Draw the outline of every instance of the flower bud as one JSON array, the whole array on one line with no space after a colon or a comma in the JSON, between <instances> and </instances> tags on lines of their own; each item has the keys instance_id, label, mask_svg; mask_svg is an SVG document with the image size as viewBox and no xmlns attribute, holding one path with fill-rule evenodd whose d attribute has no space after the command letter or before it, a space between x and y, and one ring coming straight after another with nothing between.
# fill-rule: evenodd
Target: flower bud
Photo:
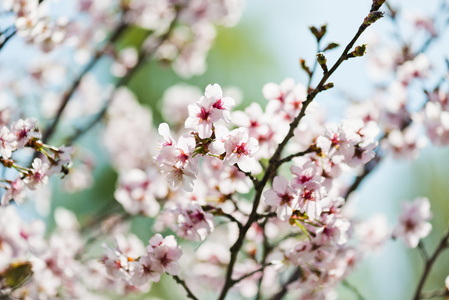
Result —
<instances>
[{"instance_id":1,"label":"flower bud","mask_svg":"<svg viewBox=\"0 0 449 300\"><path fill-rule=\"evenodd\" d=\"M340 45L337 43L331 42L333 43L329 43L323 51L331 50L338 47Z\"/></svg>"},{"instance_id":2,"label":"flower bud","mask_svg":"<svg viewBox=\"0 0 449 300\"><path fill-rule=\"evenodd\" d=\"M329 83L323 86L323 90L326 90L330 89L334 87L334 83L333 82L329 82Z\"/></svg>"},{"instance_id":3,"label":"flower bud","mask_svg":"<svg viewBox=\"0 0 449 300\"><path fill-rule=\"evenodd\" d=\"M326 66L327 60L323 52L321 52L317 54L317 61L320 65L324 72L327 73L328 71L327 64Z\"/></svg>"},{"instance_id":4,"label":"flower bud","mask_svg":"<svg viewBox=\"0 0 449 300\"><path fill-rule=\"evenodd\" d=\"M355 50L348 54L348 58L357 57L363 56L365 54L366 50L366 44L362 44L361 46L357 46L355 49Z\"/></svg>"},{"instance_id":5,"label":"flower bud","mask_svg":"<svg viewBox=\"0 0 449 300\"><path fill-rule=\"evenodd\" d=\"M373 11L364 19L363 26L364 24L367 28L369 26L384 16L384 13L379 11Z\"/></svg>"},{"instance_id":6,"label":"flower bud","mask_svg":"<svg viewBox=\"0 0 449 300\"><path fill-rule=\"evenodd\" d=\"M302 69L310 76L311 76L311 72L309 67L307 66L305 61L304 59L300 59L299 62Z\"/></svg>"}]
</instances>

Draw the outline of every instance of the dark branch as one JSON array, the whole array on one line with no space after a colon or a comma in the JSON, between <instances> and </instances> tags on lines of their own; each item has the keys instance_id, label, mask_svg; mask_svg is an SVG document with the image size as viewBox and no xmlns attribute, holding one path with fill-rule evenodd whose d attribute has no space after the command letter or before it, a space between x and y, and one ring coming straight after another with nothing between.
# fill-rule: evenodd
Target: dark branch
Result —
<instances>
[{"instance_id":1,"label":"dark branch","mask_svg":"<svg viewBox=\"0 0 449 300\"><path fill-rule=\"evenodd\" d=\"M293 137L295 128L297 127L301 119L305 116L305 112L308 106L314 99L319 92L323 91L325 85L330 76L335 72L342 63L344 61L348 59L348 54L357 40L366 29L368 26L364 21L351 41L350 41L337 61L329 71L324 73L322 78L314 90L309 93L306 100L303 103L300 113L298 114L290 125L289 131L282 142L278 146L275 152L269 161L269 164L263 177L256 187L256 193L254 197L253 207L247 222L241 231L236 241L230 249L231 255L229 264L226 272L225 283L217 300L224 300L229 290L234 284L232 277L233 269L236 262L238 254L243 244L247 232L251 226L258 218L257 210L259 205L264 187L272 176L276 173L281 154L288 142Z\"/></svg>"},{"instance_id":2,"label":"dark branch","mask_svg":"<svg viewBox=\"0 0 449 300\"><path fill-rule=\"evenodd\" d=\"M108 41L101 49L97 51L91 61L85 67L75 80L68 90L64 93L62 99L61 104L53 121L51 125L47 128L43 134L42 141L46 144L54 132L69 101L77 89L83 78L95 65L103 55L110 46L118 39L122 32L126 29L127 25L122 22L115 30L111 36Z\"/></svg>"},{"instance_id":3,"label":"dark branch","mask_svg":"<svg viewBox=\"0 0 449 300\"><path fill-rule=\"evenodd\" d=\"M448 245L449 233L449 228L445 234L444 234L439 243L433 254L426 260L424 270L419 281L416 291L414 295L414 300L417 300L421 298L421 292L424 286L424 284L436 260L443 250L447 249L449 244Z\"/></svg>"},{"instance_id":4,"label":"dark branch","mask_svg":"<svg viewBox=\"0 0 449 300\"><path fill-rule=\"evenodd\" d=\"M184 280L180 279L177 275L173 276L173 277L176 282L183 287L187 294L187 297L193 300L199 300L192 292L188 287Z\"/></svg>"}]
</instances>

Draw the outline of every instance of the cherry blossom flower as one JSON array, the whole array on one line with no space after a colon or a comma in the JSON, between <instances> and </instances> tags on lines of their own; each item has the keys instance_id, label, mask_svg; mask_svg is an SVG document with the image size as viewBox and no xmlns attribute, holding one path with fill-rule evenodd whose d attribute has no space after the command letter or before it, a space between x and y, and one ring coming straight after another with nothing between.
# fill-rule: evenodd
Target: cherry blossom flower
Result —
<instances>
[{"instance_id":1,"label":"cherry blossom flower","mask_svg":"<svg viewBox=\"0 0 449 300\"><path fill-rule=\"evenodd\" d=\"M28 141L32 138L40 139L41 138L41 134L37 131L35 129L35 125L37 121L35 118L28 118L24 120L20 119L14 122L11 127L11 132L16 136L17 144L17 148L19 149L23 148Z\"/></svg>"},{"instance_id":2,"label":"cherry blossom flower","mask_svg":"<svg viewBox=\"0 0 449 300\"><path fill-rule=\"evenodd\" d=\"M195 241L203 241L207 236L214 228L213 218L212 214L204 212L200 205L196 203L189 203L186 207L179 206L174 212L177 217L177 235L184 238Z\"/></svg>"},{"instance_id":3,"label":"cherry blossom flower","mask_svg":"<svg viewBox=\"0 0 449 300\"><path fill-rule=\"evenodd\" d=\"M27 176L24 180L25 183L28 187L29 188L33 190L39 188L44 185L48 183L48 178L47 174L50 167L47 163L43 163L41 159L39 158L35 158L32 164L33 170L32 168L32 173Z\"/></svg>"},{"instance_id":4,"label":"cherry blossom flower","mask_svg":"<svg viewBox=\"0 0 449 300\"><path fill-rule=\"evenodd\" d=\"M153 254L156 260L162 267L164 271L171 275L178 275L180 271L180 266L178 261L182 254L182 250L177 244L175 237L171 235L164 238L159 234L157 234L150 239L150 246L147 247L147 251Z\"/></svg>"},{"instance_id":5,"label":"cherry blossom flower","mask_svg":"<svg viewBox=\"0 0 449 300\"><path fill-rule=\"evenodd\" d=\"M430 205L429 199L422 197L416 199L412 202L402 202L402 211L399 217L399 224L395 228L393 232L393 237L403 239L407 247L414 248L419 244L419 240L427 236L430 232L433 226L428 222L431 218Z\"/></svg>"},{"instance_id":6,"label":"cherry blossom flower","mask_svg":"<svg viewBox=\"0 0 449 300\"><path fill-rule=\"evenodd\" d=\"M130 276L128 270L129 265L128 258L118 251L110 248L103 244L104 250L105 253L101 259L101 262L106 266L107 274L113 278L116 278L128 280Z\"/></svg>"},{"instance_id":7,"label":"cherry blossom flower","mask_svg":"<svg viewBox=\"0 0 449 300\"><path fill-rule=\"evenodd\" d=\"M242 128L238 128L230 132L228 137L224 143L224 147L226 152L226 155L224 159L224 163L231 165L237 164L243 171L248 172L252 172L256 174L261 173L261 167L254 156L254 154L258 149L258 142L255 138L249 137L246 129Z\"/></svg>"},{"instance_id":8,"label":"cherry blossom flower","mask_svg":"<svg viewBox=\"0 0 449 300\"><path fill-rule=\"evenodd\" d=\"M359 143L361 138L352 130L344 124L338 126L332 125L327 125L325 128L325 135L317 138L317 146L323 150L325 154L329 156L332 160L334 162L338 164L346 160L350 161L354 155L355 151L354 146Z\"/></svg>"},{"instance_id":9,"label":"cherry blossom flower","mask_svg":"<svg viewBox=\"0 0 449 300\"><path fill-rule=\"evenodd\" d=\"M160 278L164 271L162 267L159 262L156 260L152 254L141 257L138 261L130 261L129 266L131 276L129 280L131 284L139 286L144 284L148 282L159 282Z\"/></svg>"},{"instance_id":10,"label":"cherry blossom flower","mask_svg":"<svg viewBox=\"0 0 449 300\"><path fill-rule=\"evenodd\" d=\"M1 199L1 203L2 205L6 205L12 200L13 200L17 203L21 203L23 200L25 196L25 183L22 179L18 178L17 179L13 181L10 185L10 186L3 195Z\"/></svg>"},{"instance_id":11,"label":"cherry blossom flower","mask_svg":"<svg viewBox=\"0 0 449 300\"><path fill-rule=\"evenodd\" d=\"M223 97L221 87L217 84L212 85L207 85L205 92L205 96L201 97L200 100L195 103L188 106L189 112L189 116L186 120L185 125L186 128L191 128L197 130L200 138L204 139L209 138L212 134L213 123L221 119L222 119L229 123L231 120L230 109L235 105L235 101L231 98L227 97Z\"/></svg>"},{"instance_id":12,"label":"cherry blossom flower","mask_svg":"<svg viewBox=\"0 0 449 300\"><path fill-rule=\"evenodd\" d=\"M16 150L17 144L16 139L13 133L11 133L9 129L5 126L0 127L0 154L1 154L3 158L10 158L12 154L12 151Z\"/></svg>"},{"instance_id":13,"label":"cherry blossom flower","mask_svg":"<svg viewBox=\"0 0 449 300\"><path fill-rule=\"evenodd\" d=\"M120 174L119 185L114 194L115 199L122 204L127 212L131 214L142 214L150 216L154 216L159 212L160 206L156 200L154 195L157 191L155 184L144 171L138 169L134 169Z\"/></svg>"},{"instance_id":14,"label":"cherry blossom flower","mask_svg":"<svg viewBox=\"0 0 449 300\"><path fill-rule=\"evenodd\" d=\"M265 203L268 205L277 207L276 211L279 219L283 221L290 219L294 210L298 209L298 202L297 193L289 184L286 178L280 176L276 176L273 181L273 188L264 192Z\"/></svg>"},{"instance_id":15,"label":"cherry blossom flower","mask_svg":"<svg viewBox=\"0 0 449 300\"><path fill-rule=\"evenodd\" d=\"M178 188L181 184L186 191L192 191L194 185L193 181L196 177L198 170L197 166L198 162L198 158L192 156L196 146L195 138L192 136L187 134L180 137L176 146L167 145L161 149L155 158L155 162L158 166L160 173L167 176L166 177L167 182L171 188Z\"/></svg>"},{"instance_id":16,"label":"cherry blossom flower","mask_svg":"<svg viewBox=\"0 0 449 300\"><path fill-rule=\"evenodd\" d=\"M306 181L299 192L298 203L299 210L303 213L307 214L307 215L311 220L316 219L321 215L322 209L321 201L326 194L325 188L319 183L315 181Z\"/></svg>"}]
</instances>

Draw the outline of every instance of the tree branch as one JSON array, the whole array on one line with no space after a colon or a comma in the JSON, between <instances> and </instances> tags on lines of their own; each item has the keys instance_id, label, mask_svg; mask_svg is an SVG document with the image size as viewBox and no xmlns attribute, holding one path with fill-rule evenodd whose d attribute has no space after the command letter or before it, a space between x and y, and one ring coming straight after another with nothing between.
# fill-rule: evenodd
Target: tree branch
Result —
<instances>
[{"instance_id":1,"label":"tree branch","mask_svg":"<svg viewBox=\"0 0 449 300\"><path fill-rule=\"evenodd\" d=\"M193 300L199 300L192 292L188 287L185 281L178 277L179 276L173 275L175 276L172 276L177 283L183 287L187 294L187 297Z\"/></svg>"},{"instance_id":2,"label":"tree branch","mask_svg":"<svg viewBox=\"0 0 449 300\"><path fill-rule=\"evenodd\" d=\"M152 47L148 50L142 49L139 53L137 62L135 66L124 76L114 85L116 89L127 84L139 69L144 65L147 60L151 58L162 44L167 40L171 33L178 18L180 10L178 8L177 13L170 26L166 33L160 37L157 43ZM112 101L115 92L114 90L108 98L108 100L102 109L94 118L88 125L80 129L76 129L76 133L67 138L65 144L70 145L95 126L99 122L102 120L106 113L108 108Z\"/></svg>"},{"instance_id":3,"label":"tree branch","mask_svg":"<svg viewBox=\"0 0 449 300\"><path fill-rule=\"evenodd\" d=\"M419 299L428 299L432 298L439 297L449 296L449 289L448 291L445 287L444 289L440 289L431 291L425 292L421 294L421 298Z\"/></svg>"},{"instance_id":4,"label":"tree branch","mask_svg":"<svg viewBox=\"0 0 449 300\"><path fill-rule=\"evenodd\" d=\"M68 103L80 84L83 78L95 65L103 55L110 46L118 39L121 34L127 27L126 23L121 23L114 31L109 39L106 43L100 50L96 51L94 56L89 63L82 71L78 76L70 87L63 95L61 103L56 115L51 125L44 131L42 139L44 143L48 142L55 130Z\"/></svg>"},{"instance_id":5,"label":"tree branch","mask_svg":"<svg viewBox=\"0 0 449 300\"><path fill-rule=\"evenodd\" d=\"M270 300L280 300L285 296L288 291L288 285L299 279L302 273L302 271L300 267L297 267L293 273L290 276L286 283L284 284L283 285L280 291L270 298Z\"/></svg>"},{"instance_id":6,"label":"tree branch","mask_svg":"<svg viewBox=\"0 0 449 300\"><path fill-rule=\"evenodd\" d=\"M433 254L426 260L424 270L422 274L415 292L413 300L419 300L421 297L421 290L423 289L424 285L425 282L436 260L443 250L447 249L449 244L448 242L449 236L449 228L445 234L444 234L439 243Z\"/></svg>"},{"instance_id":7,"label":"tree branch","mask_svg":"<svg viewBox=\"0 0 449 300\"><path fill-rule=\"evenodd\" d=\"M295 128L297 127L300 121L305 115L305 111L309 104L313 101L317 94L323 90L327 80L338 68L342 63L344 61L348 59L348 54L357 40L369 25L365 24L366 18L353 38L348 44L337 61L329 71L324 73L322 78L314 90L307 95L307 99L303 103L300 113L298 114L290 125L289 131L283 140L278 146L275 152L269 161L269 164L263 178L256 187L256 193L254 197L253 207L247 222L241 231L236 241L230 249L231 255L227 270L226 272L225 283L217 300L224 300L228 291L234 284L232 277L233 269L237 259L238 254L243 244L247 232L251 226L258 218L257 210L260 202L263 190L268 181L277 170L281 154L290 139L293 137Z\"/></svg>"}]
</instances>

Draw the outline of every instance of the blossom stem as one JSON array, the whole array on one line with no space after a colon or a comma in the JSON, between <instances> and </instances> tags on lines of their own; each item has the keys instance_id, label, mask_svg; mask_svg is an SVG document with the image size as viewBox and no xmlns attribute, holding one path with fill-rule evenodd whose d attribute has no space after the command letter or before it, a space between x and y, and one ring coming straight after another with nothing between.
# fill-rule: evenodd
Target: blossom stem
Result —
<instances>
[{"instance_id":1,"label":"blossom stem","mask_svg":"<svg viewBox=\"0 0 449 300\"><path fill-rule=\"evenodd\" d=\"M441 239L437 247L431 256L426 260L424 270L422 274L415 292L413 300L417 300L421 298L421 292L424 286L424 284L436 260L443 250L447 249L449 245L449 229L448 229Z\"/></svg>"}]
</instances>

